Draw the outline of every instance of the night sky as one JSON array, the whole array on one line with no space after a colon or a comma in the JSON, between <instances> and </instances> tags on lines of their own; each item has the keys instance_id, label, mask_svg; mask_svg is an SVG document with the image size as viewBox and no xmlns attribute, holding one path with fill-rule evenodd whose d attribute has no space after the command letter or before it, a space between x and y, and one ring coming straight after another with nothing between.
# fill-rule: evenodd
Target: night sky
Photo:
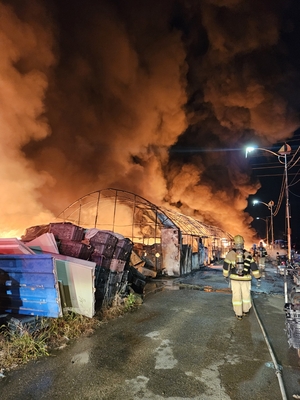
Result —
<instances>
[{"instance_id":1,"label":"night sky","mask_svg":"<svg viewBox=\"0 0 300 400\"><path fill-rule=\"evenodd\" d=\"M253 168L254 159L245 158L244 147L250 142L262 147L279 149L284 142L291 140L299 127L300 89L300 2L296 0L118 0L1 0L0 4L1 88L1 169L2 193L0 204L3 211L0 228L2 235L13 236L22 234L27 227L49 222L72 202L88 193L109 187L131 191L159 205L175 209L207 223L221 227L233 235L242 234L251 243L258 229L248 202L254 196L267 202L271 193L265 178L260 178ZM272 198L276 203L282 181L274 179ZM292 217L297 222L297 197L291 197ZM268 210L259 210L260 216L265 217ZM297 194L297 184L292 188Z\"/></svg>"},{"instance_id":2,"label":"night sky","mask_svg":"<svg viewBox=\"0 0 300 400\"><path fill-rule=\"evenodd\" d=\"M286 195L284 183L284 164L281 164L275 156L270 156L264 151L257 150L249 156L249 161L252 166L253 174L261 183L261 187L255 195L249 196L248 207L246 210L255 218L251 224L256 229L258 234L257 238L266 238L266 218L268 222L269 229L268 233L270 242L272 236L270 222L271 211L266 205L261 203L253 205L253 200L261 201L268 204L272 199L275 204L273 208L274 215L273 219L274 229L274 240L287 240L286 233L286 227L287 223L286 216ZM300 165L299 161L300 141L300 130L297 130L292 138L286 141L292 148L291 154L287 156L288 174L289 198L289 207L290 221L292 236L292 244L295 249L300 250L300 214L299 210L300 196ZM280 145L269 146L269 150L276 152L280 149ZM280 157L281 162L284 162L284 158ZM280 196L283 190L283 197ZM261 220L256 220L257 216Z\"/></svg>"}]
</instances>

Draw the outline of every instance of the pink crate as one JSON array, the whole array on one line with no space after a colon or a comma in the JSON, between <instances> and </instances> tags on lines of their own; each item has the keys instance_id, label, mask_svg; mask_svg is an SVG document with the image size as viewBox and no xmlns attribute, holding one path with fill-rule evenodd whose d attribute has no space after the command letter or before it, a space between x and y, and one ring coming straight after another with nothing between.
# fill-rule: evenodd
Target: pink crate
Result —
<instances>
[{"instance_id":1,"label":"pink crate","mask_svg":"<svg viewBox=\"0 0 300 400\"><path fill-rule=\"evenodd\" d=\"M49 233L53 233L53 234L57 239L62 240L70 240L79 241L79 242L84 239L84 237L85 229L81 227L75 225L71 223L50 223L49 226Z\"/></svg>"}]
</instances>

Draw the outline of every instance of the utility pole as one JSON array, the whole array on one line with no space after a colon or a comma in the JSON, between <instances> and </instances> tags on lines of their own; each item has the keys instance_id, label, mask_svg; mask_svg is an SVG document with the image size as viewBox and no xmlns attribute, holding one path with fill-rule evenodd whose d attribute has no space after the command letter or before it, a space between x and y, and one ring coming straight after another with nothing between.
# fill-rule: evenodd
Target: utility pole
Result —
<instances>
[{"instance_id":1,"label":"utility pole","mask_svg":"<svg viewBox=\"0 0 300 400\"><path fill-rule=\"evenodd\" d=\"M278 154L283 155L284 155L285 176L285 184L286 204L286 215L287 235L288 255L288 259L290 263L291 261L291 237L290 216L289 195L288 184L287 163L287 155L291 153L291 149L289 145L284 145L278 152Z\"/></svg>"}]
</instances>

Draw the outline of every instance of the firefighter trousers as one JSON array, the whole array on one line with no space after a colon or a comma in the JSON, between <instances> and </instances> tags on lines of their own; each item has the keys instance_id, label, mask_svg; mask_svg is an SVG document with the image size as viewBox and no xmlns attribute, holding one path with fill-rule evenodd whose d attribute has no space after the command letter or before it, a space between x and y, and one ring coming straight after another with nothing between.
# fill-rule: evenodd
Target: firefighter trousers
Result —
<instances>
[{"instance_id":1,"label":"firefighter trousers","mask_svg":"<svg viewBox=\"0 0 300 400\"><path fill-rule=\"evenodd\" d=\"M258 260L259 268L261 271L265 270L265 257L259 257Z\"/></svg>"},{"instance_id":2,"label":"firefighter trousers","mask_svg":"<svg viewBox=\"0 0 300 400\"><path fill-rule=\"evenodd\" d=\"M237 316L242 316L244 312L245 313L249 312L250 309L252 305L251 302L251 282L250 280L246 281L242 281L236 280L231 279L232 301L234 311Z\"/></svg>"}]
</instances>

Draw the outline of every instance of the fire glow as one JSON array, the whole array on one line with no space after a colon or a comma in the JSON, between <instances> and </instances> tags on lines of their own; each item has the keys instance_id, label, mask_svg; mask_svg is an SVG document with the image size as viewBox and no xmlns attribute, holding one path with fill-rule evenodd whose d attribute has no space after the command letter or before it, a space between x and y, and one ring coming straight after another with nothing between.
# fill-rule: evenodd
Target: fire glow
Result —
<instances>
[{"instance_id":1,"label":"fire glow","mask_svg":"<svg viewBox=\"0 0 300 400\"><path fill-rule=\"evenodd\" d=\"M222 8L206 0L197 6L181 4L182 26L178 21L175 2L146 1L137 3L126 2L120 10L108 0L93 1L93 7L86 8L83 2L73 1L72 14L62 1L45 2L27 0L0 3L1 22L1 93L1 180L2 186L0 236L5 237L20 237L28 226L50 223L69 204L85 194L102 188L115 187L133 192L160 206L171 207L202 221L220 227L233 234L241 234L251 242L255 233L250 228L252 217L245 212L248 196L257 193L260 183L251 181L243 152L222 150L237 148L249 138L257 138L264 145L289 138L299 125L296 115L270 80L278 81L276 65L269 64L268 85L261 84L266 80L258 55L263 51L265 59L271 59L279 41L280 11L264 6L258 17L256 8L249 9L240 0L222 2ZM196 43L202 43L201 54L195 53ZM227 14L222 23L219 17L221 11ZM207 151L197 153L196 148L203 148ZM234 26L236 19L245 22Z\"/></svg>"}]
</instances>

